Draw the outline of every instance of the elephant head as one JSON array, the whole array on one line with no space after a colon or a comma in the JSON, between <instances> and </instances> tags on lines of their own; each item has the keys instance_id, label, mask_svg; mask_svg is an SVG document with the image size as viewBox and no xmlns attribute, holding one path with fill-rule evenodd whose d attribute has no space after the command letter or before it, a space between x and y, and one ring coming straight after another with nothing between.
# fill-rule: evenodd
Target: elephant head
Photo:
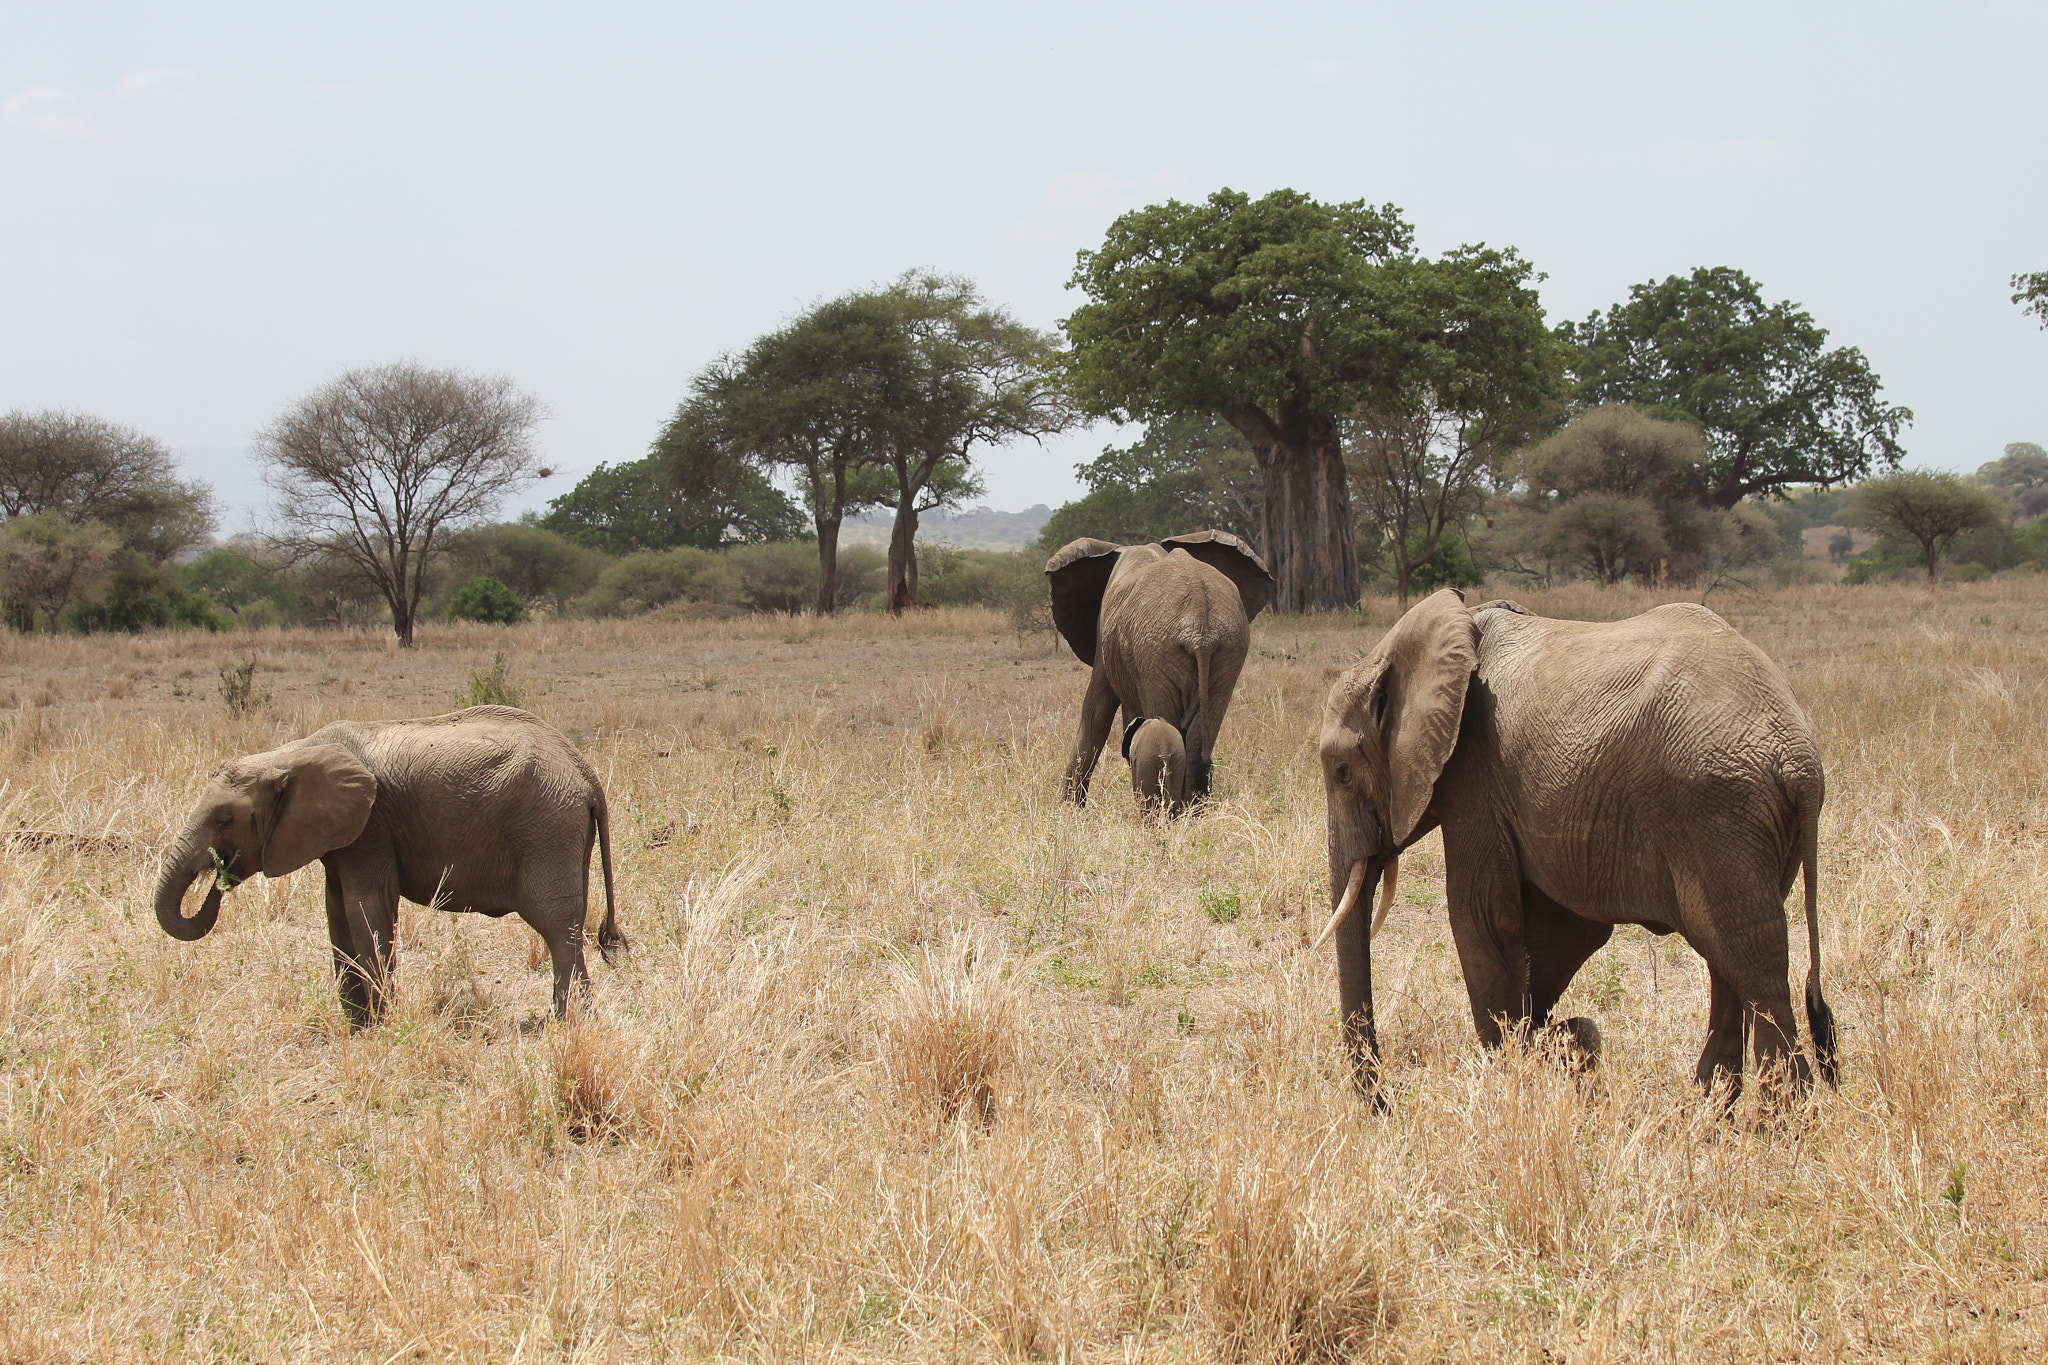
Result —
<instances>
[{"instance_id":1,"label":"elephant head","mask_svg":"<svg viewBox=\"0 0 2048 1365\"><path fill-rule=\"evenodd\" d=\"M202 793L183 832L164 862L155 894L156 916L165 933L184 942L202 938L214 927L223 892L258 871L279 878L326 852L355 842L368 820L377 790L376 777L347 749L334 744L287 746L230 761L219 770ZM182 899L194 880L205 873L211 882L198 912L184 916Z\"/></svg>"},{"instance_id":2,"label":"elephant head","mask_svg":"<svg viewBox=\"0 0 2048 1365\"><path fill-rule=\"evenodd\" d=\"M1398 853L1418 837L1438 780L1457 741L1469 681L1477 665L1477 633L1461 592L1446 588L1416 604L1385 634L1372 654L1336 681L1325 703L1320 745L1326 796L1330 892L1336 908L1323 936L1338 932L1340 997L1347 1039L1364 1084L1366 1056L1375 1049L1371 1022L1370 926L1350 914L1364 886L1386 873L1381 912L1390 900Z\"/></svg>"},{"instance_id":3,"label":"elephant head","mask_svg":"<svg viewBox=\"0 0 2048 1365\"><path fill-rule=\"evenodd\" d=\"M1098 623L1103 596L1118 567L1180 549L1223 573L1237 587L1248 622L1271 602L1276 584L1261 559L1243 541L1227 532L1207 530L1167 538L1152 545L1124 546L1092 538L1075 539L1056 553L1046 564L1054 625L1081 661L1092 666L1095 661Z\"/></svg>"},{"instance_id":4,"label":"elephant head","mask_svg":"<svg viewBox=\"0 0 2048 1365\"><path fill-rule=\"evenodd\" d=\"M1185 746L1181 732L1166 720L1154 718L1140 720L1127 729L1123 752L1130 762L1133 789L1140 806L1146 809L1178 810L1184 803L1187 764Z\"/></svg>"}]
</instances>

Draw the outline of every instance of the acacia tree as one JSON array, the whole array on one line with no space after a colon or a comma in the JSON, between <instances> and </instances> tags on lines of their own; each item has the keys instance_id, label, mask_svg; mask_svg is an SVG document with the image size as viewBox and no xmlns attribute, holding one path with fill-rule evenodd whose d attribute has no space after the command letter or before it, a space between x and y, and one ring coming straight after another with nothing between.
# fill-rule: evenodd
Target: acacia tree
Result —
<instances>
[{"instance_id":1,"label":"acacia tree","mask_svg":"<svg viewBox=\"0 0 2048 1365\"><path fill-rule=\"evenodd\" d=\"M893 614L916 604L917 570L915 543L919 514L979 490L972 470L977 450L1024 436L1034 440L1065 427L1071 419L1051 376L1054 339L1013 320L1006 311L986 304L972 283L959 277L911 271L882 294L896 315L909 358L900 380L880 397L884 434L881 456L897 487L889 554L887 600Z\"/></svg>"},{"instance_id":2,"label":"acacia tree","mask_svg":"<svg viewBox=\"0 0 2048 1365\"><path fill-rule=\"evenodd\" d=\"M1554 564L1577 564L1608 585L1631 573L1646 583L1663 574L1689 581L1722 559L1742 539L1728 513L1707 504L1706 469L1709 453L1699 429L1691 423L1655 419L1624 405L1604 405L1578 415L1560 431L1520 454L1513 472L1520 489L1508 504L1509 524L1503 540Z\"/></svg>"},{"instance_id":3,"label":"acacia tree","mask_svg":"<svg viewBox=\"0 0 2048 1365\"><path fill-rule=\"evenodd\" d=\"M2004 505L1991 490L1966 483L1952 473L1902 470L1864 482L1852 489L1844 518L1852 525L1919 544L1930 584L1936 577L1939 559L1957 535L1966 530L1997 525L2004 519Z\"/></svg>"},{"instance_id":4,"label":"acacia tree","mask_svg":"<svg viewBox=\"0 0 2048 1365\"><path fill-rule=\"evenodd\" d=\"M116 532L95 520L70 521L53 513L32 513L9 517L0 527L0 605L11 628L24 633L33 630L37 611L41 611L49 629L54 630L60 613L68 603L90 599L107 585L112 560L119 543Z\"/></svg>"},{"instance_id":5,"label":"acacia tree","mask_svg":"<svg viewBox=\"0 0 2048 1365\"><path fill-rule=\"evenodd\" d=\"M908 386L912 353L895 304L883 295L856 293L821 304L777 331L762 336L738 356L722 359L700 375L672 430L687 426L696 440L762 467L786 469L796 476L816 533L819 560L815 609L822 614L836 610L838 594L838 539L845 515L888 501L889 486L882 471L890 397Z\"/></svg>"},{"instance_id":6,"label":"acacia tree","mask_svg":"<svg viewBox=\"0 0 2048 1365\"><path fill-rule=\"evenodd\" d=\"M1832 485L1861 479L1877 466L1895 467L1903 454L1898 435L1913 418L1910 409L1882 401L1880 381L1856 347L1826 348L1828 333L1803 310L1788 302L1764 303L1759 286L1741 271L1720 266L1633 286L1628 301L1558 328L1558 335L1574 347L1572 407L1581 410L1603 404L1631 404L1656 417L1690 421L1701 428L1709 447L1706 500L1729 509L1746 496L1775 494L1794 484Z\"/></svg>"},{"instance_id":7,"label":"acacia tree","mask_svg":"<svg viewBox=\"0 0 2048 1365\"><path fill-rule=\"evenodd\" d=\"M347 563L385 599L398 640L410 647L428 567L449 548L455 531L489 520L503 498L546 474L538 466L531 433L545 411L538 400L518 390L509 379L403 362L348 371L291 405L257 434L252 452L274 496L275 542L294 556L331 555Z\"/></svg>"},{"instance_id":8,"label":"acacia tree","mask_svg":"<svg viewBox=\"0 0 2048 1365\"><path fill-rule=\"evenodd\" d=\"M1264 480L1265 553L1278 584L1275 606L1287 610L1353 606L1358 600L1358 563L1340 423L1361 412L1408 414L1432 403L1467 415L1490 409L1475 402L1479 378L1520 342L1536 348L1493 379L1518 392L1553 362L1530 283L1534 272L1513 253L1472 249L1433 263L1412 254L1412 231L1393 206L1325 205L1289 189L1255 200L1226 188L1198 206L1171 201L1126 214L1113 223L1100 249L1082 252L1071 283L1090 298L1064 324L1071 342L1067 381L1083 412L1124 420L1211 411L1245 434Z\"/></svg>"},{"instance_id":9,"label":"acacia tree","mask_svg":"<svg viewBox=\"0 0 2048 1365\"><path fill-rule=\"evenodd\" d=\"M8 518L46 513L71 522L95 521L114 531L121 544L160 566L179 552L205 540L215 521L211 490L204 482L177 479L171 455L156 439L101 418L62 410L13 410L0 417L0 514Z\"/></svg>"}]
</instances>

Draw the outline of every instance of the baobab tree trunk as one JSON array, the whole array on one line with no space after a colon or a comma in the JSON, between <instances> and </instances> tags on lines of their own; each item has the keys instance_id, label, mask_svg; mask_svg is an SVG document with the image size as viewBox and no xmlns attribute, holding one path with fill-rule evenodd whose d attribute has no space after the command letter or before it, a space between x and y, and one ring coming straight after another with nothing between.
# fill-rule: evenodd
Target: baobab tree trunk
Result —
<instances>
[{"instance_id":1,"label":"baobab tree trunk","mask_svg":"<svg viewBox=\"0 0 2048 1365\"><path fill-rule=\"evenodd\" d=\"M1247 437L1260 469L1265 491L1265 558L1277 584L1274 609L1288 612L1356 608L1359 603L1358 567L1347 475L1334 419L1310 416L1282 430L1255 412L1233 411L1223 415Z\"/></svg>"}]
</instances>

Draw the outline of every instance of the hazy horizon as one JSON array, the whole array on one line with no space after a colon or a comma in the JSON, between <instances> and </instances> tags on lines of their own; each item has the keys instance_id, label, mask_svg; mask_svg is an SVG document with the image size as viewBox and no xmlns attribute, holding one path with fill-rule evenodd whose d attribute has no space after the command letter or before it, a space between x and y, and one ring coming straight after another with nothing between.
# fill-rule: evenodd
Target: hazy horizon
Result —
<instances>
[{"instance_id":1,"label":"hazy horizon","mask_svg":"<svg viewBox=\"0 0 2048 1365\"><path fill-rule=\"evenodd\" d=\"M279 407L346 367L406 358L509 376L550 406L540 446L559 474L507 508L540 507L594 467L643 455L698 368L812 302L925 266L965 274L1026 323L1050 329L1069 311L1072 261L1124 209L1226 186L1398 204L1432 253L1471 240L1518 247L1548 275L1542 294L1552 322L1608 307L1636 283L1710 264L1739 267L1867 355L1889 398L1917 412L1905 441L1910 463L1971 470L2016 440L2048 441L2048 336L2008 300L2013 272L2048 268L2048 200L2034 87L2048 51L2048 4L2003 0L1942 10L1821 4L1652 12L1616 5L1439 7L1281 5L1242 34L1243 11L1212 6L1034 6L987 14L919 4L855 13L818 5L743 9L373 4L318 16L243 5L8 7L0 103L0 408L71 406L149 431L217 486L230 532L258 495L237 452ZM989 507L1056 506L1078 492L1071 468L1117 435L1100 428L997 453L985 469Z\"/></svg>"}]
</instances>

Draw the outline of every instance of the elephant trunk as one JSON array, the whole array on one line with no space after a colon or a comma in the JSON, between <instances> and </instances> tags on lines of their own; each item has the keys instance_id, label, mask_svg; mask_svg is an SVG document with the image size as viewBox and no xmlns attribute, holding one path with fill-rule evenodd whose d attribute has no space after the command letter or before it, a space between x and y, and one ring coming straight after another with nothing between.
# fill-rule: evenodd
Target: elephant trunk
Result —
<instances>
[{"instance_id":1,"label":"elephant trunk","mask_svg":"<svg viewBox=\"0 0 2048 1365\"><path fill-rule=\"evenodd\" d=\"M160 926L171 938L188 942L202 938L212 930L216 922L223 893L217 879L209 879L209 888L198 911L188 918L182 912L183 897L193 881L203 872L211 870L210 846L203 840L189 836L166 862L156 890L155 911Z\"/></svg>"}]
</instances>

